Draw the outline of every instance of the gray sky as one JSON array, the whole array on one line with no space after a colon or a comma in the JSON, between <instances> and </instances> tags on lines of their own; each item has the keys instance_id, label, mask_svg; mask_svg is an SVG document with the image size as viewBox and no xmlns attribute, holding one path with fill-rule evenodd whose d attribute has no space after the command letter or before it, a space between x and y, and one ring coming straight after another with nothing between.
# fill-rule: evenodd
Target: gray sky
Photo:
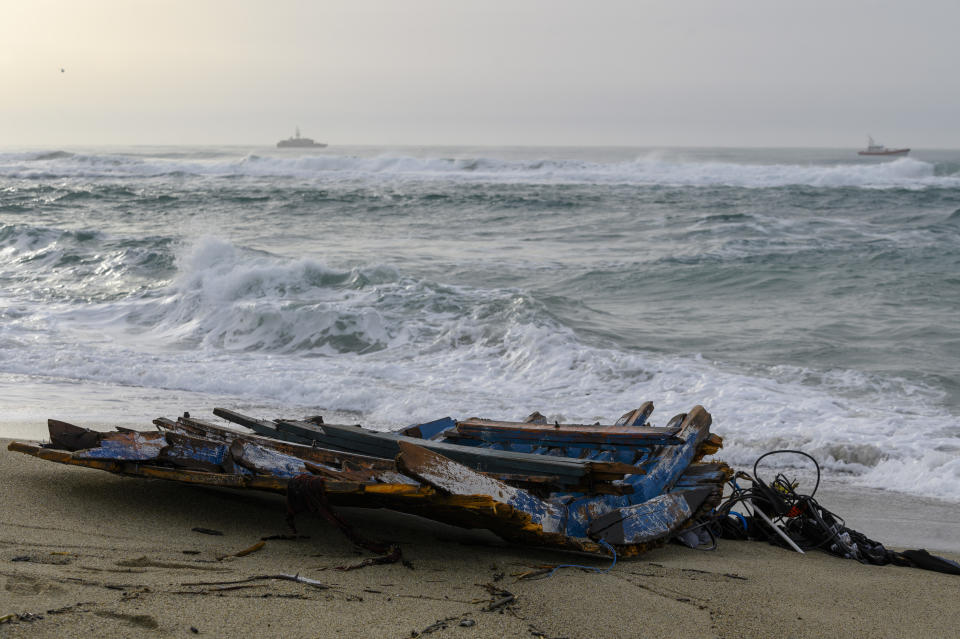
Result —
<instances>
[{"instance_id":1,"label":"gray sky","mask_svg":"<svg viewBox=\"0 0 960 639\"><path fill-rule=\"evenodd\" d=\"M334 144L417 144L713 146L863 146L867 132L889 146L960 148L960 35L960 3L956 0L783 2L775 0L570 1L558 0L162 0L0 0L0 146L104 144L273 144L300 124L303 134Z\"/></svg>"}]
</instances>

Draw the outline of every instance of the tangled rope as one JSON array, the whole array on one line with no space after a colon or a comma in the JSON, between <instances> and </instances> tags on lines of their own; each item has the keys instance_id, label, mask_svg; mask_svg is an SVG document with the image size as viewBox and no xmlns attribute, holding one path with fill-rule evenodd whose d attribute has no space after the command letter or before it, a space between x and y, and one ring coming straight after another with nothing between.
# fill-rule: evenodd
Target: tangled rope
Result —
<instances>
[{"instance_id":1,"label":"tangled rope","mask_svg":"<svg viewBox=\"0 0 960 639\"><path fill-rule=\"evenodd\" d=\"M887 549L884 545L847 526L842 518L824 507L814 497L821 481L821 469L815 458L803 451L786 449L770 451L759 457L753 466L753 475L739 471L730 481L731 495L708 517L696 526L703 527L713 536L730 539L753 539L766 540L773 544L804 551L817 549L866 564L909 566L953 574L960 574L960 567L956 562L929 554L926 550L907 550L900 552ZM771 482L763 481L758 472L760 462L767 457L781 454L795 454L809 458L816 470L816 481L810 494L798 493L799 482L789 479L782 473L777 473ZM747 515L731 510L736 506L742 506ZM738 480L750 482L750 487L742 487Z\"/></svg>"},{"instance_id":2,"label":"tangled rope","mask_svg":"<svg viewBox=\"0 0 960 639\"><path fill-rule=\"evenodd\" d=\"M399 545L371 540L362 535L333 509L329 502L323 477L309 474L301 474L289 480L287 487L287 497L286 501L287 511L286 521L296 535L295 517L304 512L318 515L335 526L356 545L369 551L382 556L364 561L356 565L340 567L337 569L348 570L376 564L393 563L401 559L401 551Z\"/></svg>"}]
</instances>

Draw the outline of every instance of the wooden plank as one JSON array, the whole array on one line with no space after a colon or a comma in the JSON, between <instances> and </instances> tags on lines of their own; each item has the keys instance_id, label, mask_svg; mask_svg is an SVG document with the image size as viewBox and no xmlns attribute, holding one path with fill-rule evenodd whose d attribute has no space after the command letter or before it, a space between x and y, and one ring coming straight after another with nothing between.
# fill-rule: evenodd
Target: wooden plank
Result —
<instances>
[{"instance_id":1,"label":"wooden plank","mask_svg":"<svg viewBox=\"0 0 960 639\"><path fill-rule=\"evenodd\" d=\"M375 470L345 466L340 469L333 468L329 466L308 461L304 461L304 465L311 473L340 481L352 481L367 484L396 484L419 485L416 481L396 470Z\"/></svg>"},{"instance_id":2,"label":"wooden plank","mask_svg":"<svg viewBox=\"0 0 960 639\"><path fill-rule=\"evenodd\" d=\"M223 472L225 462L228 456L228 449L227 444L171 431L164 434L167 444L160 452L159 459L179 467L212 472Z\"/></svg>"},{"instance_id":3,"label":"wooden plank","mask_svg":"<svg viewBox=\"0 0 960 639\"><path fill-rule=\"evenodd\" d=\"M329 441L339 446L349 447L370 454L395 457L400 452L399 441L408 441L413 444L425 446L482 472L517 474L556 475L568 481L570 477L581 478L588 470L575 460L492 450L467 446L460 446L427 440L419 440L391 433L368 431L359 427L336 426L327 424L323 426Z\"/></svg>"},{"instance_id":4,"label":"wooden plank","mask_svg":"<svg viewBox=\"0 0 960 639\"><path fill-rule=\"evenodd\" d=\"M181 418L177 422L164 426L169 429L177 430L183 427L198 433L203 433L204 437L217 438L228 443L238 439L272 449L278 452L318 463L338 466L342 464L352 464L360 468L383 471L396 471L395 465L392 459L388 460L374 457L335 450L238 432L215 424L194 418ZM156 424L160 425L159 420L153 420Z\"/></svg>"},{"instance_id":5,"label":"wooden plank","mask_svg":"<svg viewBox=\"0 0 960 639\"><path fill-rule=\"evenodd\" d=\"M664 538L679 530L689 521L700 505L711 491L708 487L663 494L641 503L621 508L598 517L591 523L587 532L592 539L598 538L615 545L645 543Z\"/></svg>"},{"instance_id":6,"label":"wooden plank","mask_svg":"<svg viewBox=\"0 0 960 639\"><path fill-rule=\"evenodd\" d=\"M445 417L433 421L411 425L397 432L402 435L420 439L435 439L441 436L447 431L455 426L456 421L449 417Z\"/></svg>"},{"instance_id":7,"label":"wooden plank","mask_svg":"<svg viewBox=\"0 0 960 639\"><path fill-rule=\"evenodd\" d=\"M582 484L573 484L565 483L555 476L545 476L510 474L501 473L497 474L485 473L490 476L514 486L526 489L536 494L547 494L554 492L586 493L610 495L625 495L633 493L633 487L628 484L596 480L586 482Z\"/></svg>"},{"instance_id":8,"label":"wooden plank","mask_svg":"<svg viewBox=\"0 0 960 639\"><path fill-rule=\"evenodd\" d=\"M592 477L607 480L617 479L640 470L631 465L611 462L599 462L572 458L494 450L471 446L464 446L429 440L419 440L392 433L373 432L354 426L323 424L322 428L328 438L324 442L366 454L395 457L400 451L399 442L404 441L421 446L450 458L475 470L491 474L544 475L556 476L565 483L580 484L584 478Z\"/></svg>"},{"instance_id":9,"label":"wooden plank","mask_svg":"<svg viewBox=\"0 0 960 639\"><path fill-rule=\"evenodd\" d=\"M237 438L230 444L230 452L233 459L242 466L257 473L287 479L309 472L344 481L363 482L386 481L401 477L403 482L410 482L408 478L400 476L396 471L394 463L386 464L376 468L351 464L338 464L334 466L317 461L313 462L260 445L245 438Z\"/></svg>"},{"instance_id":10,"label":"wooden plank","mask_svg":"<svg viewBox=\"0 0 960 639\"><path fill-rule=\"evenodd\" d=\"M294 436L304 442L321 444L325 437L325 433L319 425L308 422L296 420L275 420L277 431L282 434Z\"/></svg>"},{"instance_id":11,"label":"wooden plank","mask_svg":"<svg viewBox=\"0 0 960 639\"><path fill-rule=\"evenodd\" d=\"M439 441L406 438L430 448L482 472L519 476L526 475L556 476L561 485L583 485L585 481L614 481L628 474L643 472L638 467L623 463L491 450L472 446L462 446ZM281 435L315 443L324 448L383 459L393 460L399 452L397 439L405 436L394 433L370 431L359 426L328 424L319 425L303 421L279 420L275 425ZM269 423L223 409L214 409L215 414L241 424ZM616 493L628 492L632 489L615 490Z\"/></svg>"},{"instance_id":12,"label":"wooden plank","mask_svg":"<svg viewBox=\"0 0 960 639\"><path fill-rule=\"evenodd\" d=\"M563 449L567 448L617 452L627 450L648 450L661 445L674 445L680 442L670 434L665 434L659 439L641 439L610 437L581 437L561 432L528 432L503 429L488 430L484 428L467 427L454 431L456 436L444 438L445 440L475 442L486 445L499 444L508 447L518 445L531 446L535 448Z\"/></svg>"},{"instance_id":13,"label":"wooden plank","mask_svg":"<svg viewBox=\"0 0 960 639\"><path fill-rule=\"evenodd\" d=\"M12 442L8 446L8 450L24 453L46 460L71 465L103 470L117 474L163 479L201 485L236 488L245 488L282 493L286 492L286 481L269 477L257 477L205 472L183 469L165 468L133 462L101 459L89 459L78 457L72 453L39 447L18 442Z\"/></svg>"},{"instance_id":14,"label":"wooden plank","mask_svg":"<svg viewBox=\"0 0 960 639\"><path fill-rule=\"evenodd\" d=\"M392 438L398 437L393 433L380 433L373 431L369 431L358 426L345 426L326 424L322 427L322 444L334 449L368 455L384 459L394 459L399 450ZM386 438L379 437L387 434Z\"/></svg>"},{"instance_id":15,"label":"wooden plank","mask_svg":"<svg viewBox=\"0 0 960 639\"><path fill-rule=\"evenodd\" d=\"M102 433L85 428L79 427L69 423L53 419L48 419L48 429L53 447L72 451L95 447L99 444L99 440Z\"/></svg>"},{"instance_id":16,"label":"wooden plank","mask_svg":"<svg viewBox=\"0 0 960 639\"><path fill-rule=\"evenodd\" d=\"M625 414L615 422L614 426L643 426L654 409L653 402L647 401L638 408Z\"/></svg>"},{"instance_id":17,"label":"wooden plank","mask_svg":"<svg viewBox=\"0 0 960 639\"><path fill-rule=\"evenodd\" d=\"M177 422L168 418L163 417L159 417L155 419L154 418L153 423L160 428L171 428L176 426Z\"/></svg>"},{"instance_id":18,"label":"wooden plank","mask_svg":"<svg viewBox=\"0 0 960 639\"><path fill-rule=\"evenodd\" d=\"M303 460L252 443L237 439L230 444L230 454L232 459L239 464L260 475L267 475L287 480L308 472Z\"/></svg>"},{"instance_id":19,"label":"wooden plank","mask_svg":"<svg viewBox=\"0 0 960 639\"><path fill-rule=\"evenodd\" d=\"M486 420L474 418L457 422L456 429L458 436L469 437L488 442L516 442L534 445L553 446L595 447L599 445L614 447L633 447L678 444L682 441L676 437L679 428L656 428L640 426L605 426L570 424L550 425Z\"/></svg>"},{"instance_id":20,"label":"wooden plank","mask_svg":"<svg viewBox=\"0 0 960 639\"><path fill-rule=\"evenodd\" d=\"M540 525L545 532L556 532L560 530L562 519L562 510L549 503L538 498L525 491L473 470L423 446L402 440L398 442L400 452L397 458L398 466L402 472L447 494L464 496L481 495L490 497L496 503L507 505L528 514L534 524Z\"/></svg>"},{"instance_id":21,"label":"wooden plank","mask_svg":"<svg viewBox=\"0 0 960 639\"><path fill-rule=\"evenodd\" d=\"M226 420L246 427L261 435L273 438L299 443L310 443L310 441L305 442L301 438L292 436L288 434L279 432L276 425L272 422L249 417L228 409L218 408L213 409L214 414Z\"/></svg>"},{"instance_id":22,"label":"wooden plank","mask_svg":"<svg viewBox=\"0 0 960 639\"><path fill-rule=\"evenodd\" d=\"M98 447L76 451L73 456L78 459L95 459L137 461L153 460L158 458L162 449L166 447L167 443L162 433L152 431L148 432L124 432L102 433Z\"/></svg>"},{"instance_id":23,"label":"wooden plank","mask_svg":"<svg viewBox=\"0 0 960 639\"><path fill-rule=\"evenodd\" d=\"M667 492L672 488L679 477L685 472L692 462L701 443L709 437L709 427L712 421L710 414L700 405L692 408L689 413L676 416L672 421L681 423L678 435L683 442L680 446L670 446L659 448L641 465L646 472L644 476L637 476L627 479L636 488L632 498L635 504Z\"/></svg>"}]
</instances>

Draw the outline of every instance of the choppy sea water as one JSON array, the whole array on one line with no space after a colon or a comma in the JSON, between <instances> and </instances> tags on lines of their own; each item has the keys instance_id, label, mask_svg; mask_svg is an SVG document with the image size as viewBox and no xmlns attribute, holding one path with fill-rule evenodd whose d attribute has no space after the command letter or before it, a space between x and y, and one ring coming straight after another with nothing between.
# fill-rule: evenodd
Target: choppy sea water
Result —
<instances>
[{"instance_id":1,"label":"choppy sea water","mask_svg":"<svg viewBox=\"0 0 960 639\"><path fill-rule=\"evenodd\" d=\"M150 418L187 411L201 416L218 404L267 417L317 414L385 429L448 415L520 419L536 409L560 421L611 421L648 398L656 403L655 425L700 403L714 415L714 431L725 437L724 459L745 467L771 448L800 448L816 456L831 474L853 484L960 500L960 151L920 151L893 161L863 160L852 151L775 149L337 148L312 151L238 147L0 149L0 436L43 438L47 416L91 427L148 426Z\"/></svg>"}]
</instances>

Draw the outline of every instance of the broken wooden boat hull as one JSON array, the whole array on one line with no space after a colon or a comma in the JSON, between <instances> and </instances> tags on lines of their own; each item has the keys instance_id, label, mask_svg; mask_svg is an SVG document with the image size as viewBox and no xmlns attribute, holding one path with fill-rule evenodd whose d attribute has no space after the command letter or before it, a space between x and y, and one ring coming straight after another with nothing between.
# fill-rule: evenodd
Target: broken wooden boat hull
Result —
<instances>
[{"instance_id":1,"label":"broken wooden boat hull","mask_svg":"<svg viewBox=\"0 0 960 639\"><path fill-rule=\"evenodd\" d=\"M261 420L218 408L214 414L254 431L252 435L192 417L154 420L157 431L120 430L106 434L50 419L51 444L10 443L9 449L50 461L93 468L118 474L213 486L285 493L292 479L306 475L322 477L325 496L332 505L392 509L463 527L485 528L510 541L605 554L610 545L621 555L631 556L664 542L718 504L731 469L721 462L704 463L701 458L718 452L723 440L709 432L712 417L699 405L660 428L646 425L654 406L648 402L611 426L550 424L533 416L523 423L473 419L458 421L448 418L409 427L397 433L376 432L356 426L323 424L321 420Z\"/></svg>"}]
</instances>

